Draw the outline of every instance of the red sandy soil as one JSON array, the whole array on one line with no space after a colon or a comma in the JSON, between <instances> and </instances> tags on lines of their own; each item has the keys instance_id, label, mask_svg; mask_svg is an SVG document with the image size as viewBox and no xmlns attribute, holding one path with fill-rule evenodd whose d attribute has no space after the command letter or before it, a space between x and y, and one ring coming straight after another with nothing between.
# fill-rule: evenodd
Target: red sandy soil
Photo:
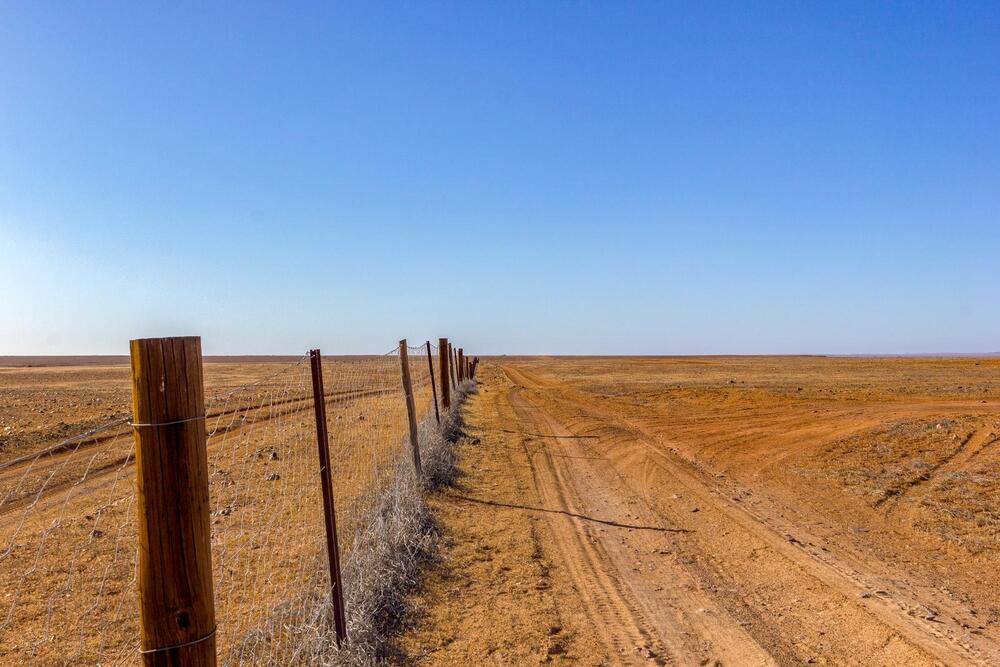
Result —
<instances>
[{"instance_id":1,"label":"red sandy soil","mask_svg":"<svg viewBox=\"0 0 1000 667\"><path fill-rule=\"evenodd\" d=\"M412 661L423 664L532 664L555 661L595 664L762 665L1000 665L1000 509L1000 361L995 359L735 357L630 359L540 358L503 359L480 367L481 392L468 406L469 433L481 441L464 447L461 485L432 500L446 540L442 560L428 574L402 645Z\"/></svg>"}]
</instances>

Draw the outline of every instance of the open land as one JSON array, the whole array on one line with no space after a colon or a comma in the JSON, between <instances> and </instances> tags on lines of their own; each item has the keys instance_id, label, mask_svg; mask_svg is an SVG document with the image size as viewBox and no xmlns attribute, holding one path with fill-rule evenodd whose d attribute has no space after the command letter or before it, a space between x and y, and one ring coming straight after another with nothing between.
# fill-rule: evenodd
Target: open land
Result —
<instances>
[{"instance_id":1,"label":"open land","mask_svg":"<svg viewBox=\"0 0 1000 667\"><path fill-rule=\"evenodd\" d=\"M133 664L138 648L135 448L130 424L130 378L128 365L46 365L0 367L0 664ZM204 366L206 418L183 427L204 429L207 437L217 641L224 662L246 664L309 664L303 647L323 629L311 615L328 593L320 486L309 365L302 360L268 359L206 362ZM324 384L343 559L351 559L350 543L368 504L392 478L408 426L397 357L328 357L324 362ZM418 415L432 410L427 368L419 358L412 371Z\"/></svg>"},{"instance_id":2,"label":"open land","mask_svg":"<svg viewBox=\"0 0 1000 667\"><path fill-rule=\"evenodd\" d=\"M400 641L404 661L422 664L535 663L725 665L1000 665L1000 509L1000 359L765 357L596 358L540 357L487 359L479 368L480 393L468 403L460 483L431 497L443 538L441 556L412 598L409 628ZM60 649L83 661L104 649L69 620L70 643L34 639L13 621L60 627L60 613L102 620L103 638L125 656L134 651L134 570L128 434L80 453L62 450L31 465L17 460L130 412L128 366L50 363L0 367L0 485L11 501L0 520L0 536L48 540L43 550L14 551L6 563L26 563L24 571L4 568L4 592L22 598L6 624L0 661L62 664ZM209 437L217 547L240 565L240 574L216 591L229 615L267 612L253 596L280 598L313 570L303 566L317 526L315 489L299 494L311 473L308 378L282 359L205 363L209 412L220 396L242 396L243 406L219 408L240 418ZM358 365L347 376L355 389L333 398L334 444L349 456L350 442L371 439L371 424L351 420L395 410L385 429L404 429L391 363L365 385ZM52 474L53 492L37 500L20 490ZM284 564L289 576L272 576L282 551L301 555ZM101 594L68 601L81 582ZM333 369L327 386L338 393L344 372ZM107 567L86 567L114 548ZM275 526L299 523L293 539ZM396 392L380 408L382 384ZM81 466L89 466L84 484L77 481Z\"/></svg>"},{"instance_id":3,"label":"open land","mask_svg":"<svg viewBox=\"0 0 1000 667\"><path fill-rule=\"evenodd\" d=\"M725 665L1000 665L1000 361L993 359L770 357L592 358L538 358L492 358L479 369L480 392L467 409L468 430L481 442L462 447L464 476L457 487L432 500L446 538L441 565L429 572L402 644L418 664L535 663Z\"/></svg>"}]
</instances>

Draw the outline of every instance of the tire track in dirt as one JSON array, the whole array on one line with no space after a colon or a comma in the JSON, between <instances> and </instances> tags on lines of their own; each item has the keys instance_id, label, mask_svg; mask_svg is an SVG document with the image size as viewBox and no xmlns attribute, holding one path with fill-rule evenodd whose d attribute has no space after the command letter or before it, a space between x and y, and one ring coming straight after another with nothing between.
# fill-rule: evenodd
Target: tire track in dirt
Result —
<instances>
[{"instance_id":1,"label":"tire track in dirt","mask_svg":"<svg viewBox=\"0 0 1000 667\"><path fill-rule=\"evenodd\" d=\"M548 521L562 565L567 571L581 597L593 628L597 629L601 636L602 644L614 647L619 655L626 655L637 646L644 646L652 653L649 657L662 665L675 662L665 656L666 650L657 642L656 648L648 646L651 633L642 618L634 611L618 581L598 565L608 558L601 552L599 544L585 531L580 518L572 518L570 524L562 518ZM535 489L546 508L579 516L582 512L572 497L549 450L543 448L541 457L531 456L526 447L526 453L532 462L531 473ZM512 395L510 400L516 415L526 423L532 423L541 430L545 430L545 426L532 418L532 407Z\"/></svg>"},{"instance_id":2,"label":"tire track in dirt","mask_svg":"<svg viewBox=\"0 0 1000 667\"><path fill-rule=\"evenodd\" d=\"M935 465L921 474L909 480L900 487L891 489L874 503L875 508L886 504L886 514L890 513L900 505L902 501L907 500L912 503L917 501L915 496L923 495L918 492L931 482L935 482L949 473L960 470L988 446L997 440L996 435L990 426L984 425L968 435L951 454Z\"/></svg>"},{"instance_id":3,"label":"tire track in dirt","mask_svg":"<svg viewBox=\"0 0 1000 667\"><path fill-rule=\"evenodd\" d=\"M771 665L777 664L743 629L739 623L715 607L709 595L676 563L663 555L675 552L674 534L647 530L599 529L579 518L569 521L558 517L549 520L560 562L573 580L592 625L601 634L603 643L616 649L618 659L627 662L684 665L728 664ZM546 447L531 458L535 485L546 506L579 514L594 513L595 507L586 507L581 495L591 502L599 496L605 503L600 512L620 517L626 514L645 524L674 529L647 508L641 499L623 486L610 493L581 477L580 465ZM509 398L518 417L545 435L570 440L572 435L558 422L514 389ZM633 576L635 565L644 559L650 561L642 577ZM602 457L588 457L588 461L600 463Z\"/></svg>"},{"instance_id":4,"label":"tire track in dirt","mask_svg":"<svg viewBox=\"0 0 1000 667\"><path fill-rule=\"evenodd\" d=\"M684 519L664 496L664 487L680 490L697 501L697 534L674 540L687 574L719 601L730 624L745 628L778 664L803 664L820 658L838 664L957 664L990 661L951 641L906 617L892 601L858 598L863 587L848 579L843 571L811 556L791 539L778 533L759 518L723 496L679 458L632 424L602 413L599 407L574 397L569 399L551 383L535 383L530 374L508 366L505 370L514 383L525 390L523 400L544 405L544 411L563 423L587 422L588 435L600 434L601 441L557 439L562 449L589 456L596 453L608 459L618 475L664 519ZM604 484L605 493L616 494ZM642 577L629 575L626 582ZM747 664L742 658L734 664Z\"/></svg>"}]
</instances>

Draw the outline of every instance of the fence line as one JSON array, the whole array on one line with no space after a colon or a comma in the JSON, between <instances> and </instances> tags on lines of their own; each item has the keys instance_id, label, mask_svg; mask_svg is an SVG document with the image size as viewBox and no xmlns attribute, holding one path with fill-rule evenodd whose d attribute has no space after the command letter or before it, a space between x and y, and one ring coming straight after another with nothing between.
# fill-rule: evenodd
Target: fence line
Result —
<instances>
[{"instance_id":1,"label":"fence line","mask_svg":"<svg viewBox=\"0 0 1000 667\"><path fill-rule=\"evenodd\" d=\"M319 458L316 403L308 355L253 380L218 392L205 401L203 426L209 507L211 582L214 586L216 648L220 663L234 665L311 664L320 650L336 652L336 617L331 606L331 584ZM153 665L139 640L139 572L136 437L128 418L120 418L30 454L0 462L0 660L28 664L126 664L139 658ZM401 346L384 355L321 358L322 401L327 427L333 502L341 561L354 563L363 555L355 553L388 490L398 481L411 452L418 451L426 423L444 421L445 396L455 396L458 378L450 344L443 338L437 345ZM422 435L412 438L403 368L410 374L412 413ZM356 575L340 588L367 584Z\"/></svg>"}]
</instances>

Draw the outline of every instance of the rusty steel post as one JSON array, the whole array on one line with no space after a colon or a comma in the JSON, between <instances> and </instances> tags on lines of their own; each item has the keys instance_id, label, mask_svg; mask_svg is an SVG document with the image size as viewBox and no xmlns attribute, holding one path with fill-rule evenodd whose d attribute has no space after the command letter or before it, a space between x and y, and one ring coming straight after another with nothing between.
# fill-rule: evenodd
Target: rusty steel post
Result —
<instances>
[{"instance_id":1,"label":"rusty steel post","mask_svg":"<svg viewBox=\"0 0 1000 667\"><path fill-rule=\"evenodd\" d=\"M335 512L331 463L330 459L321 356L320 350L316 349L309 352L311 364L313 394L322 491L332 602L336 635L338 647L346 640L346 625Z\"/></svg>"},{"instance_id":2,"label":"rusty steel post","mask_svg":"<svg viewBox=\"0 0 1000 667\"><path fill-rule=\"evenodd\" d=\"M440 424L440 418L436 384L434 375L431 351L431 345L429 341L426 341L427 359L429 369L435 413L437 423Z\"/></svg>"},{"instance_id":3,"label":"rusty steel post","mask_svg":"<svg viewBox=\"0 0 1000 667\"><path fill-rule=\"evenodd\" d=\"M447 338L439 338L439 343L438 347L439 355L439 369L441 386L442 406L447 411L450 407L450 379L449 346Z\"/></svg>"},{"instance_id":4,"label":"rusty steel post","mask_svg":"<svg viewBox=\"0 0 1000 667\"><path fill-rule=\"evenodd\" d=\"M459 385L458 372L455 353L453 345L449 344L449 352L451 363L451 368L453 383L456 387Z\"/></svg>"}]
</instances>

